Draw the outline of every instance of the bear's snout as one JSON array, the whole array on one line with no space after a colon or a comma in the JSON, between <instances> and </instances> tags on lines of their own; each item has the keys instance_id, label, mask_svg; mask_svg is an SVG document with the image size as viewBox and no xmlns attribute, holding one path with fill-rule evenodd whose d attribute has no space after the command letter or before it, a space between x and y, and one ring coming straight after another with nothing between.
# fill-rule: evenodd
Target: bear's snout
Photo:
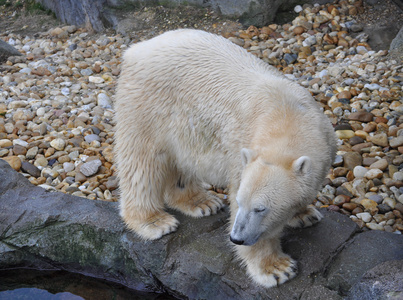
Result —
<instances>
[{"instance_id":1,"label":"bear's snout","mask_svg":"<svg viewBox=\"0 0 403 300\"><path fill-rule=\"evenodd\" d=\"M238 240L231 237L233 236L230 236L231 243L232 242L235 244L240 245L244 244L244 241L242 240Z\"/></svg>"}]
</instances>

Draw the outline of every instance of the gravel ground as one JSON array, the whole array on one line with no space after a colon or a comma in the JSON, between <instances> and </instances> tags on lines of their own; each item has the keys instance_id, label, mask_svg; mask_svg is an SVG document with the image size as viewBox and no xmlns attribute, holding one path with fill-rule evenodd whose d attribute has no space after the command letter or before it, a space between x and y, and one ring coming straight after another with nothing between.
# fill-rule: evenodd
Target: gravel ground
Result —
<instances>
[{"instance_id":1,"label":"gravel ground","mask_svg":"<svg viewBox=\"0 0 403 300\"><path fill-rule=\"evenodd\" d=\"M243 31L239 24L208 15L200 28L221 34L280 70L290 79L298 82L309 90L335 127L339 145L337 158L314 205L348 215L364 230L383 230L399 234L403 232L403 99L402 87L403 77L402 63L388 58L387 50L371 51L362 26L356 21L363 9L361 1L339 1L335 4L295 7L299 14L292 22L282 25L273 24L262 28L250 27ZM0 67L0 156L35 184L52 191L59 191L95 200L118 201L118 184L113 163L113 98L119 73L122 54L131 43L158 34L167 29L174 29L173 25L166 28L154 26L152 30L138 31L135 36L111 33L94 35L81 28L70 26L52 28L44 33L24 34L2 31L0 38L17 48L24 56L11 58ZM195 27L190 24L179 23L178 27ZM219 194L226 193L222 188L214 188Z\"/></svg>"}]
</instances>

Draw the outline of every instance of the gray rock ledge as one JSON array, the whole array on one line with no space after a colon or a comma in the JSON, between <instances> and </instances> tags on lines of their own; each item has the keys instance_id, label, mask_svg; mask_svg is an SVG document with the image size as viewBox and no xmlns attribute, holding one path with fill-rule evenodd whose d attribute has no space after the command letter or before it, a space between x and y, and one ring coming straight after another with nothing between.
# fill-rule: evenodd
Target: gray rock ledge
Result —
<instances>
[{"instance_id":1,"label":"gray rock ledge","mask_svg":"<svg viewBox=\"0 0 403 300\"><path fill-rule=\"evenodd\" d=\"M117 203L94 201L55 192L51 193L32 185L20 174L16 172L4 161L0 159L0 269L23 267L51 270L64 270L119 283L133 289L144 291L165 292L182 299L299 299L341 299L345 296L352 298L362 289L366 281L363 275L369 270L379 265L369 276L368 282L378 275L385 287L376 291L380 298L386 295L403 293L403 279L395 274L403 259L403 237L395 234L377 231L359 232L357 226L347 217L337 213L323 211L325 218L315 227L287 232L283 240L283 249L299 262L299 276L277 288L265 289L257 286L246 276L243 268L235 261L226 230L228 211L210 217L195 219L176 214L181 223L178 231L157 241L149 242L142 241L126 229L119 216ZM388 275L392 278L391 282L387 282ZM349 295L351 289L355 294Z\"/></svg>"}]
</instances>

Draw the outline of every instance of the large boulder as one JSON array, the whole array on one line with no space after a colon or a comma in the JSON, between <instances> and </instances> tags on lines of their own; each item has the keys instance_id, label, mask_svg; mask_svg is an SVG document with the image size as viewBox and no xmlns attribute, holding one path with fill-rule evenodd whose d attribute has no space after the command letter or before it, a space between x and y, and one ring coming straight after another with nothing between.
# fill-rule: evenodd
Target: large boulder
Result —
<instances>
[{"instance_id":1,"label":"large boulder","mask_svg":"<svg viewBox=\"0 0 403 300\"><path fill-rule=\"evenodd\" d=\"M403 61L403 25L400 30L396 36L392 41L390 45L389 53L391 57L401 62Z\"/></svg>"},{"instance_id":2,"label":"large boulder","mask_svg":"<svg viewBox=\"0 0 403 300\"><path fill-rule=\"evenodd\" d=\"M156 241L143 241L126 229L119 216L117 203L95 201L55 192L48 192L32 185L20 174L14 171L5 161L0 159L0 269L24 267L51 270L65 270L122 284L133 289L168 293L177 297L193 299L262 299L342 299L361 279L364 273L380 263L393 260L400 264L403 259L403 237L392 233L371 231L360 234L357 226L347 217L337 213L323 211L325 218L318 224L310 228L289 231L283 236L283 250L299 261L299 276L277 288L266 289L255 285L247 276L243 267L235 260L227 234L228 210L211 217L195 219L176 214L181 223L179 230ZM390 292L398 291L398 286L391 284L384 286Z\"/></svg>"},{"instance_id":3,"label":"large boulder","mask_svg":"<svg viewBox=\"0 0 403 300\"><path fill-rule=\"evenodd\" d=\"M8 57L13 56L21 56L22 54L16 49L6 42L0 39L0 63L6 60L7 60Z\"/></svg>"},{"instance_id":4,"label":"large boulder","mask_svg":"<svg viewBox=\"0 0 403 300\"><path fill-rule=\"evenodd\" d=\"M54 0L35 0L47 8L54 12L58 18L63 22L79 26L85 26L96 31L101 31L108 27L118 28L120 23L125 22L122 12L128 12L143 6L162 5L172 7L185 4L200 7L208 7L217 13L229 18L239 19L244 25L264 26L273 21L277 11L281 8L288 9L296 3L302 3L297 0L236 0L232 1L224 0L191 0L187 1L177 0L158 1L154 0L72 0L68 1ZM301 1L303 2L314 2L311 0ZM329 2L329 0L325 1L321 0L321 2Z\"/></svg>"}]
</instances>

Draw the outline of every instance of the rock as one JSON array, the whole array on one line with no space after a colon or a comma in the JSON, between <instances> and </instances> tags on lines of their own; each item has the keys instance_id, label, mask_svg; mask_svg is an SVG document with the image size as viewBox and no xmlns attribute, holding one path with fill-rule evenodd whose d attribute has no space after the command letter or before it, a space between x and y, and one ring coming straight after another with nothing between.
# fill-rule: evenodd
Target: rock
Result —
<instances>
[{"instance_id":1,"label":"rock","mask_svg":"<svg viewBox=\"0 0 403 300\"><path fill-rule=\"evenodd\" d=\"M84 138L87 143L90 143L94 141L99 141L101 140L99 136L96 134L88 134L90 135L86 135Z\"/></svg>"},{"instance_id":2,"label":"rock","mask_svg":"<svg viewBox=\"0 0 403 300\"><path fill-rule=\"evenodd\" d=\"M370 180L376 178L382 178L383 174L383 171L379 169L371 169L369 170L365 173L365 177Z\"/></svg>"},{"instance_id":3,"label":"rock","mask_svg":"<svg viewBox=\"0 0 403 300\"><path fill-rule=\"evenodd\" d=\"M27 160L34 159L38 153L39 148L36 146L33 147L29 149L28 150L26 154L26 158L29 159Z\"/></svg>"},{"instance_id":4,"label":"rock","mask_svg":"<svg viewBox=\"0 0 403 300\"><path fill-rule=\"evenodd\" d=\"M330 288L340 288L340 291L346 293L351 289L354 291L354 283L352 284L351 279L356 278L357 274L363 274L361 267L368 270L381 263L392 260L402 260L403 253L401 250L403 246L403 240L401 236L391 237L395 234L381 231L367 231L355 236L351 242L336 259L329 269L329 275L327 279ZM388 244L386 240L389 236L394 239L397 244L392 245ZM357 264L357 257L366 257ZM360 295L360 297L354 299L367 299ZM336 284L332 283L334 279L338 282ZM389 245L391 247L385 247L385 245ZM370 300L375 298L366 298ZM367 247L362 245L369 245Z\"/></svg>"},{"instance_id":5,"label":"rock","mask_svg":"<svg viewBox=\"0 0 403 300\"><path fill-rule=\"evenodd\" d=\"M355 112L350 114L348 117L349 120L364 122L366 123L372 121L374 117L375 116L371 113L363 111L359 111L361 112Z\"/></svg>"},{"instance_id":6,"label":"rock","mask_svg":"<svg viewBox=\"0 0 403 300\"><path fill-rule=\"evenodd\" d=\"M355 178L364 178L364 177L368 170L367 168L366 168L358 165L354 167L353 172Z\"/></svg>"},{"instance_id":7,"label":"rock","mask_svg":"<svg viewBox=\"0 0 403 300\"><path fill-rule=\"evenodd\" d=\"M75 169L75 165L72 163L68 162L64 162L63 164L63 168L66 173L73 171Z\"/></svg>"},{"instance_id":8,"label":"rock","mask_svg":"<svg viewBox=\"0 0 403 300\"><path fill-rule=\"evenodd\" d=\"M372 217L370 213L366 212L361 212L363 213L357 213L356 216L360 219L362 219L365 223L366 221L366 223L371 221Z\"/></svg>"},{"instance_id":9,"label":"rock","mask_svg":"<svg viewBox=\"0 0 403 300\"><path fill-rule=\"evenodd\" d=\"M392 260L390 261L382 262L364 273L362 277L350 290L345 300L377 299L393 299L397 300L402 297L403 275L402 271L403 269L403 260Z\"/></svg>"},{"instance_id":10,"label":"rock","mask_svg":"<svg viewBox=\"0 0 403 300\"><path fill-rule=\"evenodd\" d=\"M22 54L12 46L9 44L0 39L0 63L6 61L8 57L13 56L21 56Z\"/></svg>"},{"instance_id":11,"label":"rock","mask_svg":"<svg viewBox=\"0 0 403 300\"><path fill-rule=\"evenodd\" d=\"M99 93L97 97L97 102L98 106L100 106L104 108L110 108L112 107L112 103L109 97L104 93Z\"/></svg>"},{"instance_id":12,"label":"rock","mask_svg":"<svg viewBox=\"0 0 403 300\"><path fill-rule=\"evenodd\" d=\"M13 145L12 141L11 141L7 139L0 139L0 148L12 147L11 146Z\"/></svg>"},{"instance_id":13,"label":"rock","mask_svg":"<svg viewBox=\"0 0 403 300\"><path fill-rule=\"evenodd\" d=\"M80 171L84 176L89 177L96 174L102 164L102 162L98 159L87 162L85 163L80 167Z\"/></svg>"},{"instance_id":14,"label":"rock","mask_svg":"<svg viewBox=\"0 0 403 300\"><path fill-rule=\"evenodd\" d=\"M378 205L375 201L368 199L362 199L364 200L360 201L360 204L364 207L365 211L373 212L375 213L377 209L377 205ZM364 219L362 220L366 222L368 222L364 220Z\"/></svg>"},{"instance_id":15,"label":"rock","mask_svg":"<svg viewBox=\"0 0 403 300\"><path fill-rule=\"evenodd\" d=\"M45 157L41 156L42 157L39 157L35 160L34 165L38 167L41 166L39 167L44 167L48 165L48 161Z\"/></svg>"},{"instance_id":16,"label":"rock","mask_svg":"<svg viewBox=\"0 0 403 300\"><path fill-rule=\"evenodd\" d=\"M99 84L104 82L104 79L100 77L94 76L89 76L89 82Z\"/></svg>"},{"instance_id":17,"label":"rock","mask_svg":"<svg viewBox=\"0 0 403 300\"><path fill-rule=\"evenodd\" d=\"M403 57L403 25L400 29L400 30L396 36L392 41L390 45L389 52L389 54L391 57L401 61Z\"/></svg>"},{"instance_id":18,"label":"rock","mask_svg":"<svg viewBox=\"0 0 403 300\"><path fill-rule=\"evenodd\" d=\"M389 142L390 146L393 148L398 148L398 147L403 145L403 136L399 136L395 138L392 138Z\"/></svg>"},{"instance_id":19,"label":"rock","mask_svg":"<svg viewBox=\"0 0 403 300\"><path fill-rule=\"evenodd\" d=\"M25 155L27 153L27 149L24 147L17 144L13 146L13 151L14 155Z\"/></svg>"},{"instance_id":20,"label":"rock","mask_svg":"<svg viewBox=\"0 0 403 300\"><path fill-rule=\"evenodd\" d=\"M117 176L111 176L111 178L110 176L105 184L106 188L111 191L116 190L119 186L119 182Z\"/></svg>"},{"instance_id":21,"label":"rock","mask_svg":"<svg viewBox=\"0 0 403 300\"><path fill-rule=\"evenodd\" d=\"M380 159L373 163L369 166L369 169L379 169L383 171L388 167L388 163L386 159Z\"/></svg>"},{"instance_id":22,"label":"rock","mask_svg":"<svg viewBox=\"0 0 403 300\"><path fill-rule=\"evenodd\" d=\"M355 167L361 165L362 163L362 157L359 153L355 152L346 152L343 156L344 163L344 167L349 169L350 170L354 170Z\"/></svg>"},{"instance_id":23,"label":"rock","mask_svg":"<svg viewBox=\"0 0 403 300\"><path fill-rule=\"evenodd\" d=\"M60 151L64 150L65 146L65 142L64 140L60 138L55 138L57 139L52 140L50 143L51 146L55 149Z\"/></svg>"},{"instance_id":24,"label":"rock","mask_svg":"<svg viewBox=\"0 0 403 300\"><path fill-rule=\"evenodd\" d=\"M113 27L126 34L126 30L122 30L124 23L129 21L123 18L118 12L123 10L127 11L131 2L123 0L114 1L100 0L88 0L85 2L74 0L71 2L56 2L52 0L38 0L44 7L54 12L58 18L63 22L76 25L80 27L86 27L96 31L103 31L108 27ZM251 0L242 0L230 1L220 0L212 2L201 0L189 1L188 5L192 5L198 7L207 7L224 16L230 18L239 19L246 26L252 25L259 26L263 26L272 22L278 10L286 10L290 5L295 4L295 1L288 0L279 2L273 0L262 2L258 2ZM176 0L171 0L163 2L164 6L173 7L183 4L183 2ZM135 30L145 29L136 24ZM144 23L144 20L140 19L134 23Z\"/></svg>"},{"instance_id":25,"label":"rock","mask_svg":"<svg viewBox=\"0 0 403 300\"><path fill-rule=\"evenodd\" d=\"M36 178L41 176L41 171L35 166L28 162L24 161L23 161L21 165L21 170L26 173L30 174L31 176L36 177Z\"/></svg>"},{"instance_id":26,"label":"rock","mask_svg":"<svg viewBox=\"0 0 403 300\"><path fill-rule=\"evenodd\" d=\"M376 145L383 146L381 147L385 147L389 146L388 137L386 133L380 133L375 135L371 137L370 136L370 141Z\"/></svg>"},{"instance_id":27,"label":"rock","mask_svg":"<svg viewBox=\"0 0 403 300\"><path fill-rule=\"evenodd\" d=\"M354 131L350 130L337 130L336 132L335 130L336 136L340 139L349 139L355 136Z\"/></svg>"},{"instance_id":28,"label":"rock","mask_svg":"<svg viewBox=\"0 0 403 300\"><path fill-rule=\"evenodd\" d=\"M118 203L93 201L60 193L49 193L39 187L35 187L0 160L0 192L0 269L15 266L55 270L61 267L64 271L85 273L90 276L121 283L130 288L152 291L166 290L173 294L192 299L249 299L250 295L263 299L325 299L341 300L342 296L335 292L340 290L344 295L360 281L364 273L383 261L403 259L401 237L391 233L374 231L359 233L356 225L347 216L322 210L325 218L313 227L286 232L282 244L285 252L299 260L299 275L288 283L273 289L267 289L257 286L248 280L244 270L234 259L226 238L228 211L209 217L196 219L176 214L181 224L178 231L155 241L143 241L126 229L118 214Z\"/></svg>"},{"instance_id":29,"label":"rock","mask_svg":"<svg viewBox=\"0 0 403 300\"><path fill-rule=\"evenodd\" d=\"M6 161L14 170L19 171L21 168L21 161L19 157L17 156L7 156L0 159Z\"/></svg>"}]
</instances>

